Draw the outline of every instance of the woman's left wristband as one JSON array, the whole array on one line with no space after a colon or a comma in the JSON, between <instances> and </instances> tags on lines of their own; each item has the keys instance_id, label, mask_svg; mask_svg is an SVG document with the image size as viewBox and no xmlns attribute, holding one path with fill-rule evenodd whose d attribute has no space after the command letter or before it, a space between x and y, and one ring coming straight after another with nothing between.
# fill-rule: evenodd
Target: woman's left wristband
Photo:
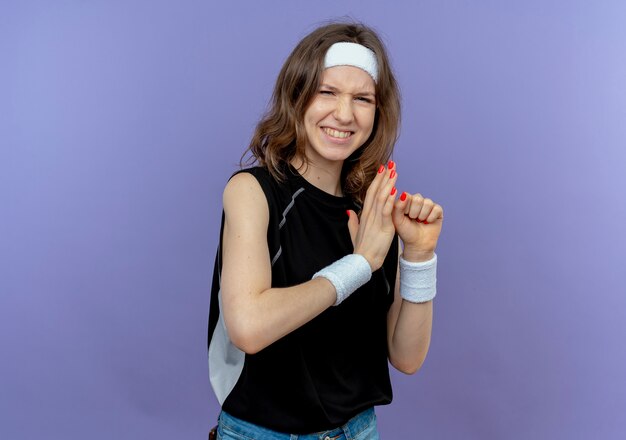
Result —
<instances>
[{"instance_id":1,"label":"woman's left wristband","mask_svg":"<svg viewBox=\"0 0 626 440\"><path fill-rule=\"evenodd\" d=\"M405 260L401 254L400 259L400 295L405 300L414 303L422 303L430 301L436 296L436 277L437 255L433 253L433 257L429 260L424 262L410 262Z\"/></svg>"}]
</instances>

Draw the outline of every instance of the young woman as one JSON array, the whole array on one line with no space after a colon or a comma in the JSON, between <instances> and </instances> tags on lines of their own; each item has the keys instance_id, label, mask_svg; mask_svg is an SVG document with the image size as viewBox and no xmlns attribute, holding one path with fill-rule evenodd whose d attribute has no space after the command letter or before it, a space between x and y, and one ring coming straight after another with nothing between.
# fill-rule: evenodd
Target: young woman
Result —
<instances>
[{"instance_id":1,"label":"young woman","mask_svg":"<svg viewBox=\"0 0 626 440\"><path fill-rule=\"evenodd\" d=\"M221 238L215 265L209 325L209 366L212 385L222 407L217 433L219 439L378 439L373 406L390 403L392 395L387 361L407 375L419 370L429 348L432 320L432 300L435 294L436 246L443 222L443 208L428 198L395 190L399 169L390 158L397 135L400 115L399 94L384 46L374 31L360 24L338 24L321 27L304 38L287 59L276 82L271 109L258 125L249 149L258 166L237 172L225 186Z\"/></svg>"}]
</instances>

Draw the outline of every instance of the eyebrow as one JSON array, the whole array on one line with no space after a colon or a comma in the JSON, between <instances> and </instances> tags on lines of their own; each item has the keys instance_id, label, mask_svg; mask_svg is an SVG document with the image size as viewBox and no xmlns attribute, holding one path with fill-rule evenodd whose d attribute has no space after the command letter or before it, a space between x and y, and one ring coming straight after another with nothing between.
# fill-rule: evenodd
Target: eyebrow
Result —
<instances>
[{"instance_id":1,"label":"eyebrow","mask_svg":"<svg viewBox=\"0 0 626 440\"><path fill-rule=\"evenodd\" d=\"M375 92L373 92L369 90L363 90L355 93L355 95L360 96L370 96L374 97L376 96ZM324 83L323 82L320 86L331 90L332 91L339 91L339 89L338 88L328 84Z\"/></svg>"}]
</instances>

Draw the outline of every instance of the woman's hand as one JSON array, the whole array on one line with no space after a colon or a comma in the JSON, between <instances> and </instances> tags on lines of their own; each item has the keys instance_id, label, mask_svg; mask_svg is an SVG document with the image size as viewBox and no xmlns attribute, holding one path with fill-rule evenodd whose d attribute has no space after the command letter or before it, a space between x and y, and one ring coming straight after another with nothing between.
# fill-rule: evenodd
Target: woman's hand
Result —
<instances>
[{"instance_id":1,"label":"woman's hand","mask_svg":"<svg viewBox=\"0 0 626 440\"><path fill-rule=\"evenodd\" d=\"M432 258L441 231L443 220L443 208L432 200L424 197L418 193L412 195L404 191L395 202L392 214L392 219L396 230L404 244L403 257L409 261L426 261Z\"/></svg>"},{"instance_id":2,"label":"woman's hand","mask_svg":"<svg viewBox=\"0 0 626 440\"><path fill-rule=\"evenodd\" d=\"M382 165L367 191L360 217L353 211L348 211L349 217L348 225L354 247L354 253L362 255L368 260L373 272L381 267L386 256L394 236L395 230L391 215L393 210L396 193L395 183L397 179L397 175L394 162L390 161L387 167Z\"/></svg>"}]
</instances>

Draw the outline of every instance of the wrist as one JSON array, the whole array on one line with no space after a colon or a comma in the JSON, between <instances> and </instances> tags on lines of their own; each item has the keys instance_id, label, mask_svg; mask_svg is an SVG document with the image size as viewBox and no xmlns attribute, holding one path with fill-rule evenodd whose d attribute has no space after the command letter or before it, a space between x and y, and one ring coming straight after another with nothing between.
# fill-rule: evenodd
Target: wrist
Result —
<instances>
[{"instance_id":1,"label":"wrist","mask_svg":"<svg viewBox=\"0 0 626 440\"><path fill-rule=\"evenodd\" d=\"M335 287L336 295L336 301L334 305L338 305L360 287L369 281L372 275L371 266L365 257L360 254L349 254L319 271L313 275L313 279L319 277L325 278Z\"/></svg>"},{"instance_id":2,"label":"wrist","mask_svg":"<svg viewBox=\"0 0 626 440\"><path fill-rule=\"evenodd\" d=\"M405 247L402 253L405 260L409 262L423 262L431 260L435 256L434 250L429 251L417 250L410 249L409 247Z\"/></svg>"},{"instance_id":3,"label":"wrist","mask_svg":"<svg viewBox=\"0 0 626 440\"><path fill-rule=\"evenodd\" d=\"M413 303L421 303L430 301L436 296L436 276L437 258L435 254L429 261L419 262L407 261L402 254L400 257L399 263L400 273L400 294L403 299Z\"/></svg>"},{"instance_id":4,"label":"wrist","mask_svg":"<svg viewBox=\"0 0 626 440\"><path fill-rule=\"evenodd\" d=\"M373 265L369 258L368 258L362 253L358 252L355 250L352 255L357 255L364 258L367 262L370 268L370 272L371 270L372 274L375 270Z\"/></svg>"}]
</instances>

